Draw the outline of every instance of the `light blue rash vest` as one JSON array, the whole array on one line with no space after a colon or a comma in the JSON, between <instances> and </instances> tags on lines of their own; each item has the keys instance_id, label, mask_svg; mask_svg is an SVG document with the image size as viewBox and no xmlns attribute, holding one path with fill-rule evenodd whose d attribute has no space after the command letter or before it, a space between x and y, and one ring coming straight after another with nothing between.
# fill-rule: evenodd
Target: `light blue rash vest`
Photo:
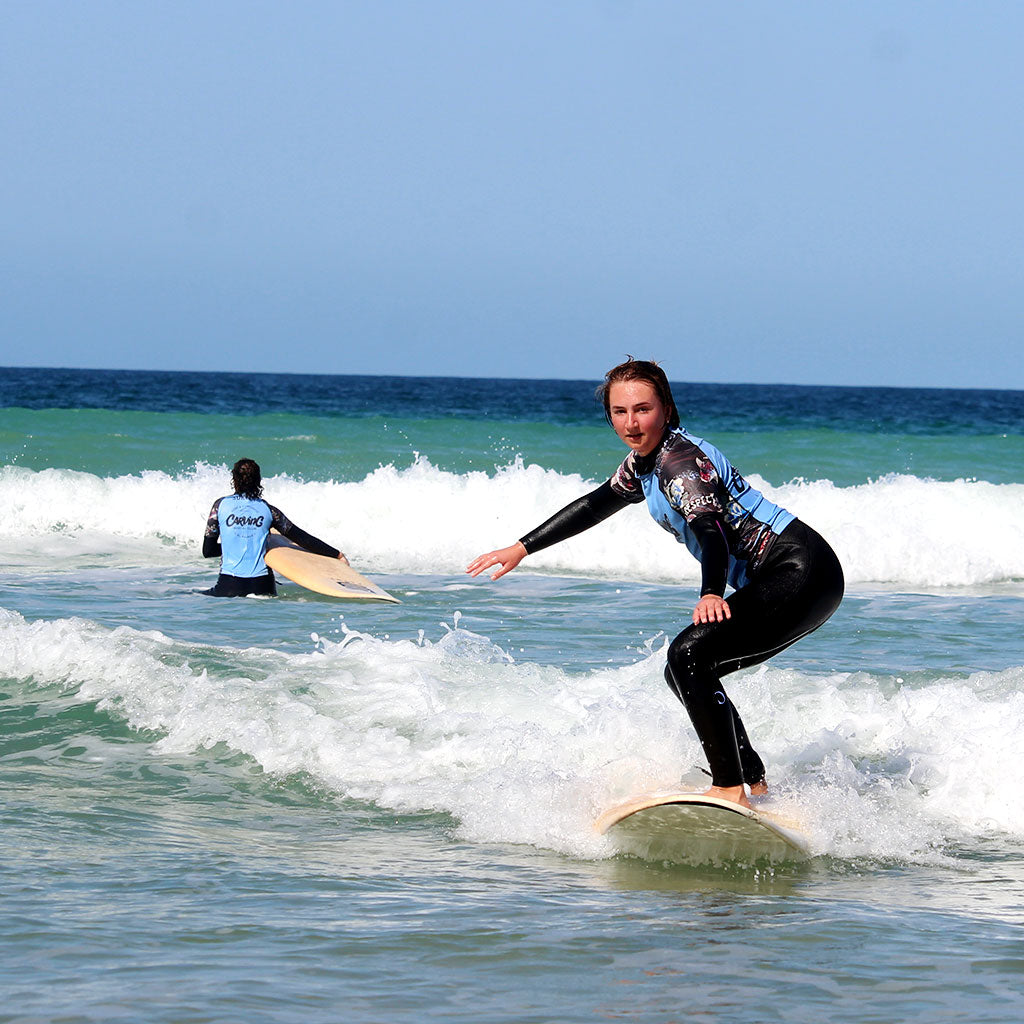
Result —
<instances>
[{"instance_id":1,"label":"light blue rash vest","mask_svg":"<svg viewBox=\"0 0 1024 1024\"><path fill-rule=\"evenodd\" d=\"M646 457L631 451L611 479L612 490L633 504L646 500L651 515L657 523L674 535L700 561L701 548L688 524L704 515L714 515L722 521L729 547L728 581L735 589L743 586L763 562L776 538L796 518L792 513L766 499L762 493L749 485L722 452L709 442L677 428L668 432L658 447Z\"/></svg>"},{"instance_id":2,"label":"light blue rash vest","mask_svg":"<svg viewBox=\"0 0 1024 1024\"><path fill-rule=\"evenodd\" d=\"M217 523L222 551L221 573L235 577L250 578L265 575L268 570L264 560L267 538L272 526L278 525L275 521L275 510L266 502L261 499L251 499L235 494L220 498L215 506Z\"/></svg>"}]
</instances>

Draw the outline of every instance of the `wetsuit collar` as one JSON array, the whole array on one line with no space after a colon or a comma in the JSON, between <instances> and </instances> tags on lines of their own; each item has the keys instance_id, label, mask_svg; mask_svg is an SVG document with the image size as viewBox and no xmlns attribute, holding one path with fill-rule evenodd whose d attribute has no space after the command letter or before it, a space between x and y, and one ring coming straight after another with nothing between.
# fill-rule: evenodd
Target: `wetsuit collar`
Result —
<instances>
[{"instance_id":1,"label":"wetsuit collar","mask_svg":"<svg viewBox=\"0 0 1024 1024\"><path fill-rule=\"evenodd\" d=\"M652 451L645 456L637 454L634 457L634 469L640 475L646 475L653 471L657 459L668 438L673 432L673 428L666 426L664 433L658 443Z\"/></svg>"}]
</instances>

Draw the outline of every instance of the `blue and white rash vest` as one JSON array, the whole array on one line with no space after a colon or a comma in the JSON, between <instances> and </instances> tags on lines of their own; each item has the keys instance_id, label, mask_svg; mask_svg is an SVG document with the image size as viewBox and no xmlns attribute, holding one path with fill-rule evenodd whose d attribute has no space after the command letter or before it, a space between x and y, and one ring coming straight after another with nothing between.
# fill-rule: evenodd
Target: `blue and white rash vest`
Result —
<instances>
[{"instance_id":1,"label":"blue and white rash vest","mask_svg":"<svg viewBox=\"0 0 1024 1024\"><path fill-rule=\"evenodd\" d=\"M612 491L630 503L647 502L650 513L656 522L675 536L700 561L702 549L688 524L705 515L714 515L722 521L729 547L728 582L738 590L763 562L776 538L796 518L793 514L765 498L762 493L750 486L721 451L704 439L693 436L681 428L668 432L657 448L645 457L631 451L610 480Z\"/></svg>"},{"instance_id":2,"label":"blue and white rash vest","mask_svg":"<svg viewBox=\"0 0 1024 1024\"><path fill-rule=\"evenodd\" d=\"M268 535L272 527L287 536L292 530L292 524L280 511L261 499L252 499L235 493L218 499L211 510L205 535L209 538L218 539L221 545L221 573L239 578L252 578L268 574L268 569L264 560Z\"/></svg>"}]
</instances>

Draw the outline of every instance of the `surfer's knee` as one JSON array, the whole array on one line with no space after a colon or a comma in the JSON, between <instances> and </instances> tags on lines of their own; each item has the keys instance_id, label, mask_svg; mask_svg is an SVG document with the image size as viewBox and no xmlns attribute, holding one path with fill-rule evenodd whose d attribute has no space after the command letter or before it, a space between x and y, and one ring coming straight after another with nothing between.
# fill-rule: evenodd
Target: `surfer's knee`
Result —
<instances>
[{"instance_id":1,"label":"surfer's knee","mask_svg":"<svg viewBox=\"0 0 1024 1024\"><path fill-rule=\"evenodd\" d=\"M669 646L667 654L668 664L676 677L700 674L715 667L715 660L710 651L710 639L714 631L713 624L697 624L689 627L676 636Z\"/></svg>"},{"instance_id":2,"label":"surfer's knee","mask_svg":"<svg viewBox=\"0 0 1024 1024\"><path fill-rule=\"evenodd\" d=\"M702 624L689 627L677 636L669 646L665 674L666 681L675 694L685 703L698 691L713 683L717 688L718 682L715 672L715 662L708 649L708 638L711 631L708 626Z\"/></svg>"}]
</instances>

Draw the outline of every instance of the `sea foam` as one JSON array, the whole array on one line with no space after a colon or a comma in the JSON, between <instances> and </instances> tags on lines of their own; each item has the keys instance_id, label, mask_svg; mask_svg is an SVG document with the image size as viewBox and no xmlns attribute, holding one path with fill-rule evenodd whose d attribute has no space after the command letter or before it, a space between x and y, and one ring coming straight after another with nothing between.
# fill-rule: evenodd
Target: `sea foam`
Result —
<instances>
[{"instance_id":1,"label":"sea foam","mask_svg":"<svg viewBox=\"0 0 1024 1024\"><path fill-rule=\"evenodd\" d=\"M582 857L609 857L615 849L591 827L599 811L638 791L672 786L703 758L687 719L660 679L664 651L654 651L629 665L577 673L517 661L492 640L453 624L438 635L385 639L343 629L336 638L313 637L307 653L258 648L239 650L175 642L159 632L105 627L81 618L29 622L18 613L0 609L0 678L27 699L89 701L114 720L159 737L144 757L243 754L272 775L310 777L330 792L391 814L431 812L450 814L464 837L473 841L529 844ZM1024 716L1024 669L904 682L880 674L815 674L765 666L733 676L729 689L762 753L779 801L804 822L816 853L846 858L942 859L946 849L985 834L1024 838L1024 809L1006 797L1005 781L1016 768Z\"/></svg>"},{"instance_id":2,"label":"sea foam","mask_svg":"<svg viewBox=\"0 0 1024 1024\"><path fill-rule=\"evenodd\" d=\"M458 575L478 553L508 544L599 482L515 460L493 472L452 473L419 456L409 466L382 465L359 481L299 480L282 474L265 480L266 497L305 530L344 549L364 571ZM893 474L858 486L838 487L826 480L797 480L775 486L753 475L750 481L820 531L837 549L849 583L874 583L916 587L976 586L1024 579L1024 485L967 480L937 481ZM12 466L0 468L0 554L9 563L41 568L81 555L116 560L121 552L132 565L147 557L161 565L195 559L212 501L226 490L227 467L201 464L177 476L158 471L111 477L58 469L34 471ZM582 535L532 556L523 568L552 573L657 582L694 581L699 576L696 562L655 524L642 506L629 508Z\"/></svg>"}]
</instances>

